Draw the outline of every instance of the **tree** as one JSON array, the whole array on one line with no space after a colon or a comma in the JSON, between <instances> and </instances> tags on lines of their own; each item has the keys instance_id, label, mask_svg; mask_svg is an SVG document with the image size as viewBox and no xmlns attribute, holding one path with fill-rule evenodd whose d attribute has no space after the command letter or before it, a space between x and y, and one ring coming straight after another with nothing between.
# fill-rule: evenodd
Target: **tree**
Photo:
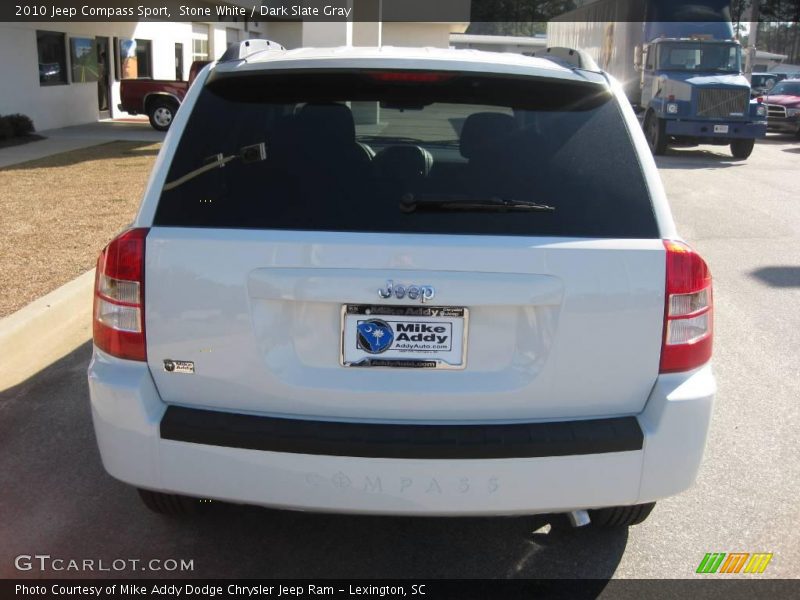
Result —
<instances>
[{"instance_id":1,"label":"tree","mask_svg":"<svg viewBox=\"0 0 800 600\"><path fill-rule=\"evenodd\" d=\"M741 38L741 33L744 28L743 23L749 21L749 13L751 2L751 0L732 0L730 6L731 20L737 37L744 45L744 42Z\"/></svg>"},{"instance_id":2,"label":"tree","mask_svg":"<svg viewBox=\"0 0 800 600\"><path fill-rule=\"evenodd\" d=\"M788 55L787 62L796 64L800 62L800 4L795 0L760 0L760 13L759 36L757 44L759 48L771 52Z\"/></svg>"},{"instance_id":3,"label":"tree","mask_svg":"<svg viewBox=\"0 0 800 600\"><path fill-rule=\"evenodd\" d=\"M466 32L470 33L492 35L521 35L529 36L546 32L546 22L553 17L576 8L575 0L472 0L471 9L471 24Z\"/></svg>"}]
</instances>

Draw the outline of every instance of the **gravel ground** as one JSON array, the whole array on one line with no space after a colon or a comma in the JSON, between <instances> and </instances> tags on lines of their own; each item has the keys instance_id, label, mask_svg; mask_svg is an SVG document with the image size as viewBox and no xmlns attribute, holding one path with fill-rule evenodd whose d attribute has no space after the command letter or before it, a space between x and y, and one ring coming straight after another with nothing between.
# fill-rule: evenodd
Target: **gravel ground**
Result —
<instances>
[{"instance_id":1,"label":"gravel ground","mask_svg":"<svg viewBox=\"0 0 800 600\"><path fill-rule=\"evenodd\" d=\"M5 292L0 297L0 318L8 315L93 267L99 252L109 240L132 220L160 145L144 142L125 142L119 141L68 152L0 169L0 286Z\"/></svg>"}]
</instances>

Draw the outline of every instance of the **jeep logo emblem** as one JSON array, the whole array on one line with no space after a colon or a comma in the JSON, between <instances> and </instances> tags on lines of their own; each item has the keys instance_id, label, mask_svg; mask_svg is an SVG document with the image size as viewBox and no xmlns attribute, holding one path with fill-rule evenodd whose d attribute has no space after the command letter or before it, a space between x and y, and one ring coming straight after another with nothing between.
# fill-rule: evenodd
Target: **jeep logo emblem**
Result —
<instances>
[{"instance_id":1,"label":"jeep logo emblem","mask_svg":"<svg viewBox=\"0 0 800 600\"><path fill-rule=\"evenodd\" d=\"M407 296L409 300L419 300L424 303L433 299L435 295L435 289L429 285L420 285L414 284L407 286L400 284L394 284L393 280L387 280L386 285L376 291L381 299L388 299L393 296L398 299L402 299Z\"/></svg>"}]
</instances>

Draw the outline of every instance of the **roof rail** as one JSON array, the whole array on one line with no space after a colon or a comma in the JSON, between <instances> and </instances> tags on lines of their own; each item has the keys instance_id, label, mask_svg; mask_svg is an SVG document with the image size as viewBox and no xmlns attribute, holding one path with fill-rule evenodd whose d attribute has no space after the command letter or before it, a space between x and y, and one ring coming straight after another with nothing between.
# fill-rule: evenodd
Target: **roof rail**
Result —
<instances>
[{"instance_id":1,"label":"roof rail","mask_svg":"<svg viewBox=\"0 0 800 600\"><path fill-rule=\"evenodd\" d=\"M286 50L283 46L274 41L263 39L255 38L231 44L222 55L218 62L242 60L255 53L268 50L277 51Z\"/></svg>"},{"instance_id":2,"label":"roof rail","mask_svg":"<svg viewBox=\"0 0 800 600\"><path fill-rule=\"evenodd\" d=\"M550 60L568 68L578 69L597 72L601 72L600 68L591 56L587 52L583 50L564 47L548 47L544 52L538 51L532 55Z\"/></svg>"}]
</instances>

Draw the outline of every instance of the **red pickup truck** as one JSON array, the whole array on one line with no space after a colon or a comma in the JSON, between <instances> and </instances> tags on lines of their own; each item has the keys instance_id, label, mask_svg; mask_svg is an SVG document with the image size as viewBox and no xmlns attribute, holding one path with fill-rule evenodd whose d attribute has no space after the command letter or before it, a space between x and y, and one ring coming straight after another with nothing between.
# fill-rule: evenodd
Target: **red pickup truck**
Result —
<instances>
[{"instance_id":1,"label":"red pickup truck","mask_svg":"<svg viewBox=\"0 0 800 600\"><path fill-rule=\"evenodd\" d=\"M186 93L199 72L209 61L194 61L191 66L188 81L155 80L149 78L127 79L121 81L120 92L121 101L118 108L122 111L132 114L146 114L149 118L152 127L160 131L167 131Z\"/></svg>"}]
</instances>

